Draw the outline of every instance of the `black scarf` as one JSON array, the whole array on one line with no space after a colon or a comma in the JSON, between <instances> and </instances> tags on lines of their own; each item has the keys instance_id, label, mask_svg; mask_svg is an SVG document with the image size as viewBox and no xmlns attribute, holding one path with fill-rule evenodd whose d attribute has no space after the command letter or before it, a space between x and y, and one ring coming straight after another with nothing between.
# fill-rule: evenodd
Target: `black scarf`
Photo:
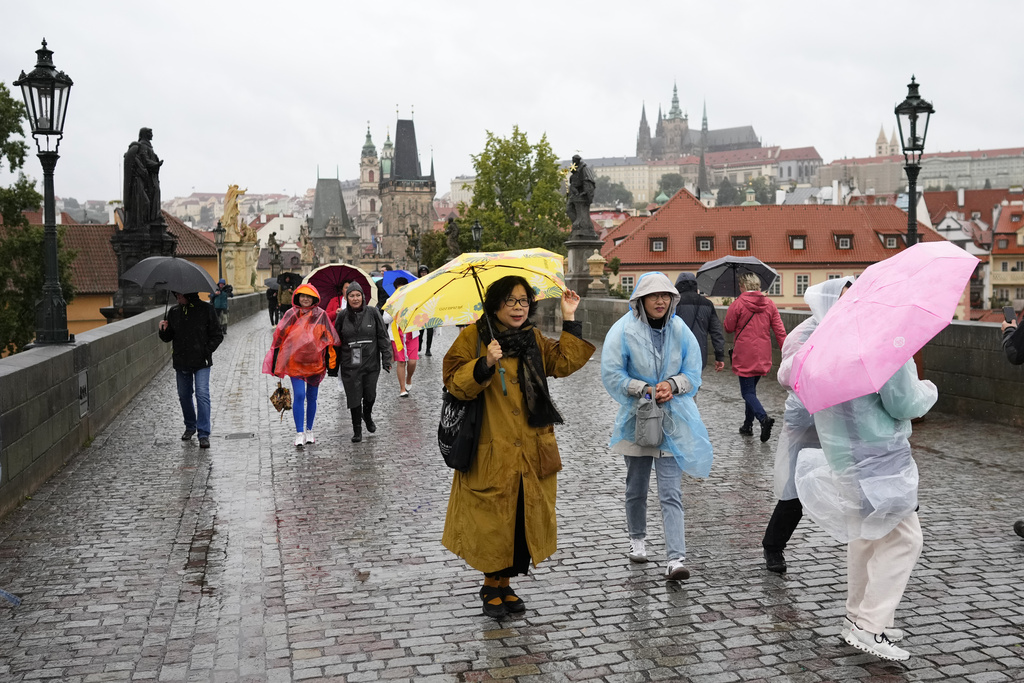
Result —
<instances>
[{"instance_id":1,"label":"black scarf","mask_svg":"<svg viewBox=\"0 0 1024 683\"><path fill-rule=\"evenodd\" d=\"M536 428L563 423L563 419L551 399L548 389L542 355L536 341L533 322L527 321L518 329L509 329L497 332L495 336L501 347L503 358L518 358L518 374L525 399L529 426ZM485 319L481 318L477 323L482 346L486 346L491 340L490 330ZM497 321L492 316L490 325L498 325Z\"/></svg>"}]
</instances>

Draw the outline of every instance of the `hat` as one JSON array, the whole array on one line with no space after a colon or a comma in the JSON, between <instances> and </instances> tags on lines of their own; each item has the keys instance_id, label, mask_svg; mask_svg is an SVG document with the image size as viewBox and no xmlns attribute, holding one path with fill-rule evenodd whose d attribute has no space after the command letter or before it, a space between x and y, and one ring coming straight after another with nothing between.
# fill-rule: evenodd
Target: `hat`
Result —
<instances>
[{"instance_id":1,"label":"hat","mask_svg":"<svg viewBox=\"0 0 1024 683\"><path fill-rule=\"evenodd\" d=\"M691 291L697 291L698 289L697 283L695 275L689 272L682 272L677 278L675 284L677 290L681 293Z\"/></svg>"},{"instance_id":2,"label":"hat","mask_svg":"<svg viewBox=\"0 0 1024 683\"><path fill-rule=\"evenodd\" d=\"M418 269L418 273L423 274L423 273L427 273L429 272L429 268L425 264L421 264Z\"/></svg>"},{"instance_id":3,"label":"hat","mask_svg":"<svg viewBox=\"0 0 1024 683\"><path fill-rule=\"evenodd\" d=\"M316 287L309 283L305 283L296 288L293 294L292 299L293 305L298 306L298 297L303 294L310 296L314 298L314 305L318 303L320 299L319 293Z\"/></svg>"},{"instance_id":4,"label":"hat","mask_svg":"<svg viewBox=\"0 0 1024 683\"><path fill-rule=\"evenodd\" d=\"M362 288L358 282L352 281L350 284L348 289L346 293L346 298L350 294L357 291L361 294L365 296L365 293Z\"/></svg>"},{"instance_id":5,"label":"hat","mask_svg":"<svg viewBox=\"0 0 1024 683\"><path fill-rule=\"evenodd\" d=\"M226 280L222 278L220 280L219 278L218 284L226 284Z\"/></svg>"}]
</instances>

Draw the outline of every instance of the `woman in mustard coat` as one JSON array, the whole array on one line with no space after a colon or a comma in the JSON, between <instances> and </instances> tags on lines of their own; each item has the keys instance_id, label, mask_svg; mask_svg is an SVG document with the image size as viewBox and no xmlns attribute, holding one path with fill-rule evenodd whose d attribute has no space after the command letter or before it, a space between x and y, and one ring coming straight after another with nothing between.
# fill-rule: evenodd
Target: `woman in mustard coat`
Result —
<instances>
[{"instance_id":1,"label":"woman in mustard coat","mask_svg":"<svg viewBox=\"0 0 1024 683\"><path fill-rule=\"evenodd\" d=\"M535 308L534 292L525 279L510 275L491 284L484 298L484 318L463 329L445 356L443 367L444 387L458 399L470 400L484 393L483 421L476 455L467 473L455 471L442 540L443 545L485 575L481 594L484 615L500 618L509 612L522 612L526 606L510 587L510 577L528 574L531 559L535 566L555 552L557 536L555 510L557 476L562 465L552 425L563 422L548 393L547 377L565 377L582 368L596 349L582 338L582 324L573 320L580 296L568 289L560 300L564 326L557 342L542 335L529 319ZM504 370L505 394L500 377L494 377L498 369Z\"/></svg>"}]
</instances>

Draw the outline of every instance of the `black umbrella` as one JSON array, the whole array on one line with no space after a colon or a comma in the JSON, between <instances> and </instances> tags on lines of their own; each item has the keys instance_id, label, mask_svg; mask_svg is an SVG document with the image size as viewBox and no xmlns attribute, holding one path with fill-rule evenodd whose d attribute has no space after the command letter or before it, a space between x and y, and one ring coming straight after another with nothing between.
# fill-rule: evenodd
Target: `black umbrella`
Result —
<instances>
[{"instance_id":1,"label":"black umbrella","mask_svg":"<svg viewBox=\"0 0 1024 683\"><path fill-rule=\"evenodd\" d=\"M156 289L182 293L214 292L216 288L214 280L203 268L189 261L173 257L153 256L142 260L125 272L120 278L137 284L146 289Z\"/></svg>"},{"instance_id":2,"label":"black umbrella","mask_svg":"<svg viewBox=\"0 0 1024 683\"><path fill-rule=\"evenodd\" d=\"M716 296L735 297L740 295L739 279L743 274L750 273L757 275L761 282L761 289L765 290L770 287L778 276L775 270L755 257L741 257L729 255L704 264L696 273L698 289L707 296Z\"/></svg>"},{"instance_id":3,"label":"black umbrella","mask_svg":"<svg viewBox=\"0 0 1024 683\"><path fill-rule=\"evenodd\" d=\"M269 289L278 290L279 288L278 278L274 277L266 278L264 282L265 286Z\"/></svg>"},{"instance_id":4,"label":"black umbrella","mask_svg":"<svg viewBox=\"0 0 1024 683\"><path fill-rule=\"evenodd\" d=\"M302 282L302 277L300 274L291 272L282 272L276 277L280 286L293 290L299 286Z\"/></svg>"}]
</instances>

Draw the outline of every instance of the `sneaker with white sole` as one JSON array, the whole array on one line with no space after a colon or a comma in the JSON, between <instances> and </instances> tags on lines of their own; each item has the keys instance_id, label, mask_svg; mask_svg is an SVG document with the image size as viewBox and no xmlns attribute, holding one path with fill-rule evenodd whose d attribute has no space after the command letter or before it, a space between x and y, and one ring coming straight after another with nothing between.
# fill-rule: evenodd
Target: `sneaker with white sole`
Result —
<instances>
[{"instance_id":1,"label":"sneaker with white sole","mask_svg":"<svg viewBox=\"0 0 1024 683\"><path fill-rule=\"evenodd\" d=\"M630 539L630 549L628 556L629 560L636 563L647 563L648 561L644 539Z\"/></svg>"},{"instance_id":2,"label":"sneaker with white sole","mask_svg":"<svg viewBox=\"0 0 1024 683\"><path fill-rule=\"evenodd\" d=\"M904 639L905 635L905 631L895 628L884 628L883 633L890 642L895 643ZM845 616L841 627L840 638L845 641L846 637L854 624L853 620L851 620L849 616Z\"/></svg>"},{"instance_id":3,"label":"sneaker with white sole","mask_svg":"<svg viewBox=\"0 0 1024 683\"><path fill-rule=\"evenodd\" d=\"M884 633L874 634L865 630L854 624L847 633L844 639L847 644L882 659L892 661L906 661L911 656L909 652L893 644Z\"/></svg>"},{"instance_id":4,"label":"sneaker with white sole","mask_svg":"<svg viewBox=\"0 0 1024 683\"><path fill-rule=\"evenodd\" d=\"M304 443L304 432L298 432L295 439L294 444L297 447L301 448Z\"/></svg>"},{"instance_id":5,"label":"sneaker with white sole","mask_svg":"<svg viewBox=\"0 0 1024 683\"><path fill-rule=\"evenodd\" d=\"M304 433L304 440L306 444L315 444L315 438L314 433L312 429L307 429Z\"/></svg>"},{"instance_id":6,"label":"sneaker with white sole","mask_svg":"<svg viewBox=\"0 0 1024 683\"><path fill-rule=\"evenodd\" d=\"M406 387L407 392L412 390L412 386L411 382L407 382Z\"/></svg>"},{"instance_id":7,"label":"sneaker with white sole","mask_svg":"<svg viewBox=\"0 0 1024 683\"><path fill-rule=\"evenodd\" d=\"M688 568L684 564L686 558L678 558L669 562L665 574L666 580L682 581L688 579L690 575Z\"/></svg>"}]
</instances>

